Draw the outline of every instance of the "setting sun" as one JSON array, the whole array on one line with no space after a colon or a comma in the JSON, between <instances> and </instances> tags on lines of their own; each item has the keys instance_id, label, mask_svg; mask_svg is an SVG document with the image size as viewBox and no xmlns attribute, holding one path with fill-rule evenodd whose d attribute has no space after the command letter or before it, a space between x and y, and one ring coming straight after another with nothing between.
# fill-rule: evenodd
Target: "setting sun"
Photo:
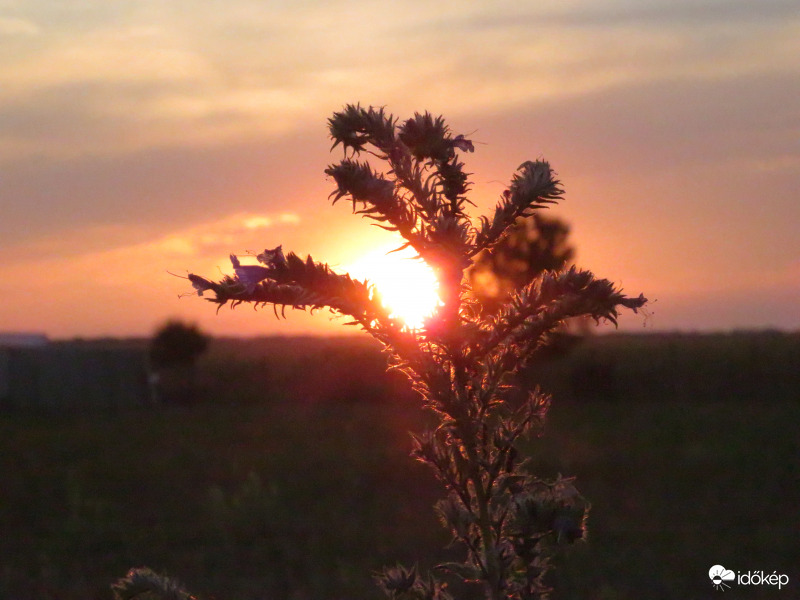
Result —
<instances>
[{"instance_id":1,"label":"setting sun","mask_svg":"<svg viewBox=\"0 0 800 600\"><path fill-rule=\"evenodd\" d=\"M414 258L415 253L411 249L395 252L390 252L394 247L387 247L368 253L352 264L347 270L354 278L365 279L376 286L385 306L392 311L392 315L401 319L411 328L419 328L440 302L438 295L438 282L431 268L421 260Z\"/></svg>"}]
</instances>

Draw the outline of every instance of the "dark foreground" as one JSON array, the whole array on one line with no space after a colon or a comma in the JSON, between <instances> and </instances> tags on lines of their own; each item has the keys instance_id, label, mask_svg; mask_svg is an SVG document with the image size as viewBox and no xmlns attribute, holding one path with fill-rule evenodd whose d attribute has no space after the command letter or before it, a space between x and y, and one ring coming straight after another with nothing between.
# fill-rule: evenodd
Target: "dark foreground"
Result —
<instances>
[{"instance_id":1,"label":"dark foreground","mask_svg":"<svg viewBox=\"0 0 800 600\"><path fill-rule=\"evenodd\" d=\"M79 415L15 414L0 416L0 599L110 599L109 584L131 567L145 565L180 578L195 594L221 600L379 598L370 575L386 564L419 562L425 568L446 557L447 537L430 509L440 492L431 474L408 458L408 431L421 429L426 419L402 381L385 377L373 346L357 341L270 340L250 342L219 342L203 363L192 405L83 412ZM566 358L537 365L535 376L556 394L545 437L530 446L543 473L577 476L579 489L592 501L589 542L573 548L558 567L555 597L603 600L650 598L716 598L707 570L717 563L733 570L789 574L789 587L733 586L725 598L790 598L800 596L800 436L800 335L744 334L736 336L618 337L590 340Z\"/></svg>"}]
</instances>

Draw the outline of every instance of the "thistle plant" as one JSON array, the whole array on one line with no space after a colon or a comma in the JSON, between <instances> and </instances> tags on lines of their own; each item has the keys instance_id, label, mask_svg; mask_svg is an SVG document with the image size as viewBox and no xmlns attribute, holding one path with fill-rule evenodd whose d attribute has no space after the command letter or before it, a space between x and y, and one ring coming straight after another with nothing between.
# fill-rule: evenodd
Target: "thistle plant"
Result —
<instances>
[{"instance_id":1,"label":"thistle plant","mask_svg":"<svg viewBox=\"0 0 800 600\"><path fill-rule=\"evenodd\" d=\"M385 307L375 286L334 270L326 264L276 247L263 251L246 264L231 255L233 273L215 281L193 273L188 276L199 296L209 291L212 303L270 305L283 315L286 308L333 311L379 340L388 356L389 367L404 372L424 403L438 418L438 427L413 435L413 457L430 466L446 492L435 508L463 559L438 565L425 577L415 568L391 567L378 576L379 586L395 600L443 600L453 597L447 583L458 579L470 586L480 586L487 599L544 599L550 592L546 576L557 548L585 537L588 503L577 491L571 479L545 480L533 474L517 448L522 439L540 434L551 398L538 389L527 390L527 399L518 401L516 376L566 318L585 316L616 323L621 307L635 311L646 303L645 297L628 298L609 281L574 267L558 272L545 272L516 292L496 312L482 311L464 276L478 254L497 245L519 217L528 217L562 199L563 188L547 161L525 161L514 174L491 214L473 221L468 214L470 179L459 156L475 150L470 139L453 134L443 118L421 113L401 122L383 109L350 104L327 121L334 148L342 146L344 158L324 171L336 185L329 199L350 202L352 211L399 235L433 270L438 278L441 302L421 328L411 329Z\"/></svg>"}]
</instances>

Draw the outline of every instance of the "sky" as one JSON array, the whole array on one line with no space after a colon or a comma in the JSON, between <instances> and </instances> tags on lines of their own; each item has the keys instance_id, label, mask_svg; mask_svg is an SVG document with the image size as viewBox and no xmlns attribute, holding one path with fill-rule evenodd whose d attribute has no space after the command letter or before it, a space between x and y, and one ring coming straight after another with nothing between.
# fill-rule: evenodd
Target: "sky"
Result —
<instances>
[{"instance_id":1,"label":"sky","mask_svg":"<svg viewBox=\"0 0 800 600\"><path fill-rule=\"evenodd\" d=\"M335 333L348 329L325 314L289 313L286 321L275 320L271 310L221 310L191 294L186 272L217 276L230 270L229 254L282 246L346 270L397 246L395 239L326 199L333 187L322 171L342 155L330 151L326 119L349 102L383 107L402 119L425 110L445 116L453 130L475 140L476 152L463 158L474 183L475 216L489 212L522 161L543 158L550 162L567 189L564 202L551 212L569 223L579 265L651 299L648 316L626 314L619 325L627 331L706 331L764 328L800 330L800 5L794 0L571 0L455 2L188 0L0 0L0 331L37 331L55 337L148 335L170 317L193 322L216 335Z\"/></svg>"}]
</instances>

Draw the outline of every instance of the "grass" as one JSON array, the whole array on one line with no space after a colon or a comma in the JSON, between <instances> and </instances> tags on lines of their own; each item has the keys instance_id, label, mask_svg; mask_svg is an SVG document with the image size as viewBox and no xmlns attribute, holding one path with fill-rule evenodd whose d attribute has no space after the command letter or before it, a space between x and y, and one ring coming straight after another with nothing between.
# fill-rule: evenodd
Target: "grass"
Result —
<instances>
[{"instance_id":1,"label":"grass","mask_svg":"<svg viewBox=\"0 0 800 600\"><path fill-rule=\"evenodd\" d=\"M370 573L398 560L428 566L445 557L447 538L430 509L440 493L430 473L408 458L408 430L419 430L426 418L400 382L381 376L381 360L367 343L275 341L219 343L203 365L205 401L195 406L64 417L17 414L0 418L0 598L78 600L110 597L109 584L132 566L146 565L179 578L194 592L208 598L378 598ZM589 544L580 544L558 565L557 599L714 598L706 571L715 563L732 569L787 572L792 580L782 597L796 595L800 492L800 445L796 431L800 410L795 382L797 336L720 336L709 338L665 337L595 339L563 361L539 366L539 377L557 392L545 436L529 447L543 473L577 475L579 488L592 502ZM750 361L748 380L731 395L730 374L735 360ZM739 598L777 597L778 591L768 587L736 590ZM576 375L597 383L596 393Z\"/></svg>"},{"instance_id":2,"label":"grass","mask_svg":"<svg viewBox=\"0 0 800 600\"><path fill-rule=\"evenodd\" d=\"M429 507L435 499L430 484L428 494L411 493L398 504L385 499L398 497L407 480L425 479L421 467L409 461L395 425L382 426L387 407L353 405L309 412L287 405L207 406L54 422L16 418L1 422L3 469L0 554L13 560L5 563L0 598L109 598L108 583L129 567L147 564L185 578L197 592L225 591L225 597L331 597L330 592L355 592L369 585L370 572L382 566L375 558L390 560L399 526L420 516L437 534Z\"/></svg>"},{"instance_id":3,"label":"grass","mask_svg":"<svg viewBox=\"0 0 800 600\"><path fill-rule=\"evenodd\" d=\"M551 426L559 431L561 447L552 450L551 466L577 476L582 492L594 502L590 525L590 543L577 551L560 569L562 598L682 598L711 597L704 591L708 568L717 563L738 570L764 569L797 575L797 539L789 532L798 530L800 493L798 461L800 450L795 430L800 414L800 403L781 401L764 406L708 400L689 404L639 403L635 405L599 405L554 409ZM746 597L770 597L776 591L765 589Z\"/></svg>"}]
</instances>

